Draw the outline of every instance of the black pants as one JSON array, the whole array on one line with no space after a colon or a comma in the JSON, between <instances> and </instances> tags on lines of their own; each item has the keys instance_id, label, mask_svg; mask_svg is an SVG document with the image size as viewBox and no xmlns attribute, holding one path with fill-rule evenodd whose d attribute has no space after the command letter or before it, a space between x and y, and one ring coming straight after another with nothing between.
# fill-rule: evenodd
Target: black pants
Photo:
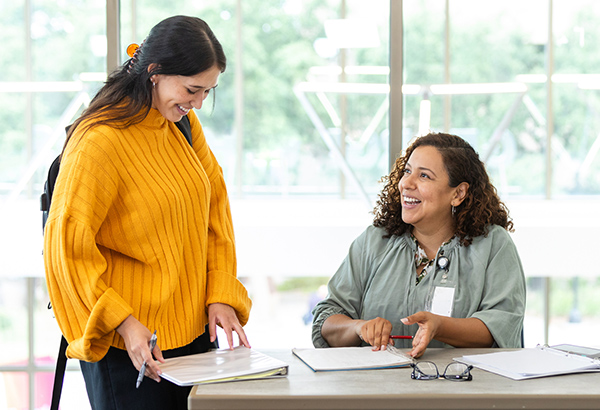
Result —
<instances>
[{"instance_id":1,"label":"black pants","mask_svg":"<svg viewBox=\"0 0 600 410\"><path fill-rule=\"evenodd\" d=\"M138 372L132 363L127 351L111 347L104 358L98 362L92 363L80 361L81 370L85 381L87 393L93 410L147 410L154 409L158 410L187 409L187 399L192 387L184 387L178 386L164 379L159 383L145 377L139 388L135 388ZM206 328L204 333L188 345L175 349L162 351L164 358L168 358L206 352L210 349L218 347L217 343L210 343L208 329Z\"/></svg>"}]
</instances>

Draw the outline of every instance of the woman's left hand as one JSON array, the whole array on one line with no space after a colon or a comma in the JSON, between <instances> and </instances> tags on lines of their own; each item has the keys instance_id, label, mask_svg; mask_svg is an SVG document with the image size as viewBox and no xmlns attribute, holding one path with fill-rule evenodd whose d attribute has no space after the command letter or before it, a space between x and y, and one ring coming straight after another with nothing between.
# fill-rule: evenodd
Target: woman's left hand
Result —
<instances>
[{"instance_id":1,"label":"woman's left hand","mask_svg":"<svg viewBox=\"0 0 600 410\"><path fill-rule=\"evenodd\" d=\"M495 342L489 330L482 320L474 317L468 318L455 318L438 315L428 312L422 311L416 313L401 320L404 325L418 324L419 328L413 340L413 348L410 355L416 358L422 356L432 339L448 344L455 347L492 347Z\"/></svg>"},{"instance_id":2,"label":"woman's left hand","mask_svg":"<svg viewBox=\"0 0 600 410\"><path fill-rule=\"evenodd\" d=\"M234 347L233 340L233 331L237 332L240 344L248 348L251 348L246 336L233 307L220 303L216 303L208 305L209 332L211 342L215 341L217 337L216 325L220 325L225 332L227 338L228 344L231 349Z\"/></svg>"},{"instance_id":3,"label":"woman's left hand","mask_svg":"<svg viewBox=\"0 0 600 410\"><path fill-rule=\"evenodd\" d=\"M422 356L432 339L434 339L442 323L443 317L426 311L422 311L416 313L401 320L404 325L418 324L419 328L414 337L412 345L413 349L409 354L416 358Z\"/></svg>"}]
</instances>

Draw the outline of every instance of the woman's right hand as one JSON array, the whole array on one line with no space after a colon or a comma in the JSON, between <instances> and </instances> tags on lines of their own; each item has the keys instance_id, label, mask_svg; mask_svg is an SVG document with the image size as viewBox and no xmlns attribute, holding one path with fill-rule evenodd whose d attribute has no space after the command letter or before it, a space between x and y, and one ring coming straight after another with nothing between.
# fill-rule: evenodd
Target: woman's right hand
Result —
<instances>
[{"instance_id":1,"label":"woman's right hand","mask_svg":"<svg viewBox=\"0 0 600 410\"><path fill-rule=\"evenodd\" d=\"M161 372L157 362L153 359L152 354L160 363L164 363L162 352L158 345L158 343L152 352L150 350L150 341L152 334L148 328L147 328L133 316L129 315L115 330L122 336L126 346L128 354L138 372L145 361L147 364L145 377L148 377L160 383L160 376Z\"/></svg>"},{"instance_id":2,"label":"woman's right hand","mask_svg":"<svg viewBox=\"0 0 600 410\"><path fill-rule=\"evenodd\" d=\"M378 317L367 321L359 321L357 324L357 334L360 339L374 347L374 350L385 350L390 339L389 339L392 329L391 321Z\"/></svg>"}]
</instances>

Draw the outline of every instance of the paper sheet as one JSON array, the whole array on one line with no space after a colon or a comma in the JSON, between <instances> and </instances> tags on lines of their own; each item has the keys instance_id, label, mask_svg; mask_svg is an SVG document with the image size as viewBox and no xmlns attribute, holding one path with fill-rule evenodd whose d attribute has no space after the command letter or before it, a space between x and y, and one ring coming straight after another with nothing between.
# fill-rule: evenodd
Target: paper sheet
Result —
<instances>
[{"instance_id":1,"label":"paper sheet","mask_svg":"<svg viewBox=\"0 0 600 410\"><path fill-rule=\"evenodd\" d=\"M378 351L373 351L371 346L363 347L346 347L330 348L308 349L293 349L292 352L301 360L314 371L358 370L391 368L408 366L412 362L412 358L393 347L388 347L388 350Z\"/></svg>"}]
</instances>

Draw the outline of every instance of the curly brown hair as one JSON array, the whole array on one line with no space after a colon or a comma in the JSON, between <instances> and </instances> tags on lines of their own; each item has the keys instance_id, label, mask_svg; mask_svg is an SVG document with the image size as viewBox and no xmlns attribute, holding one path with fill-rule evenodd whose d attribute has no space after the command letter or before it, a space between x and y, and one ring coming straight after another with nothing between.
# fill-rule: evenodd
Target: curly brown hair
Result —
<instances>
[{"instance_id":1,"label":"curly brown hair","mask_svg":"<svg viewBox=\"0 0 600 410\"><path fill-rule=\"evenodd\" d=\"M484 164L470 144L458 136L444 133L431 133L414 140L406 150L404 154L396 160L394 167L390 174L381 180L385 185L380 195L373 212L375 216L373 225L385 229L388 237L394 235L401 235L411 229L412 225L405 223L402 219L401 195L399 188L400 179L404 175L406 163L415 149L421 146L430 146L436 148L441 154L449 179L449 186L454 188L464 181L469 184L465 199L456 209L454 217L456 224L455 234L464 246L470 245L473 238L482 235L487 235L487 228L491 225L498 225L509 231L513 232L513 224L506 206L500 199L495 188L491 183Z\"/></svg>"}]
</instances>

